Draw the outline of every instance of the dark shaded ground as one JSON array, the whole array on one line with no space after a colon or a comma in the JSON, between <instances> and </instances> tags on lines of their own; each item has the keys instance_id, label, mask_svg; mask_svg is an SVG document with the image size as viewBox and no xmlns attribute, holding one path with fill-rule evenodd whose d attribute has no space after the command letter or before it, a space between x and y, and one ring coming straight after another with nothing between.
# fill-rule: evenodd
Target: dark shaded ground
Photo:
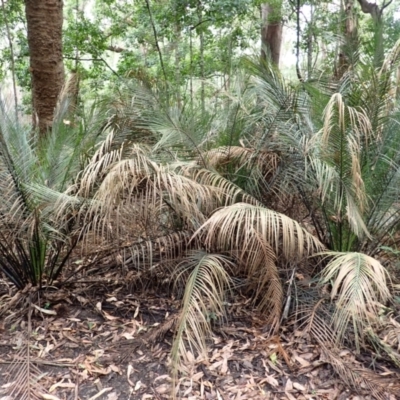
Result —
<instances>
[{"instance_id":1,"label":"dark shaded ground","mask_svg":"<svg viewBox=\"0 0 400 400\"><path fill-rule=\"evenodd\" d=\"M42 293L41 302L33 300L40 309L33 308L30 355L42 374L40 384L48 391L49 397L37 397L53 400L88 400L171 399L171 379L168 373L169 351L171 347L172 337L169 331L155 340L149 340L153 331L172 319L179 303L149 291L145 297L136 296L128 281L118 282L106 277L87 280L60 290L48 290ZM302 332L284 328L279 337L270 338L262 322L246 305L244 299L239 298L227 306L229 319L226 325L215 328L215 332L209 342L209 360L205 361L189 353L186 377L179 380L179 398L190 400L199 399L236 400L243 399L370 399L369 393L353 393L347 389L322 357L318 346L311 344ZM7 396L7 383L15 380L15 369L10 376L10 363L19 354L27 354L24 345L27 329L27 318L21 306L17 305L9 311L2 320L0 346L0 393L0 399L19 399ZM349 351L344 351L340 356L356 365L373 361L377 373L397 381L398 371L388 369L384 363L356 357ZM4 293L8 288L4 286L2 302L10 302L10 296Z\"/></svg>"}]
</instances>

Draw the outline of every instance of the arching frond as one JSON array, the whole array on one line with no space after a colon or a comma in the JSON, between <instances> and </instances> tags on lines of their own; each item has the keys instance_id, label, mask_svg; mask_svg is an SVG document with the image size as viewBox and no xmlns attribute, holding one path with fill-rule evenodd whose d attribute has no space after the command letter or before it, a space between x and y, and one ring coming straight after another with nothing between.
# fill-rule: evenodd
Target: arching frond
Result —
<instances>
[{"instance_id":1,"label":"arching frond","mask_svg":"<svg viewBox=\"0 0 400 400\"><path fill-rule=\"evenodd\" d=\"M233 266L231 261L227 258L221 255L213 254L209 254L202 252L196 252L189 255L187 259L181 263L177 270L176 277L177 284L184 283L185 287L185 292L182 301L182 306L177 324L177 332L173 344L171 354L173 367L176 372L182 369L182 362L187 356L187 351L190 350L193 355L203 355L206 359L207 355L207 349L205 341L211 330L211 324L213 320L219 319L224 316L224 304L225 292L231 285L230 276L228 270Z\"/></svg>"},{"instance_id":2,"label":"arching frond","mask_svg":"<svg viewBox=\"0 0 400 400\"><path fill-rule=\"evenodd\" d=\"M258 169L266 174L274 172L278 165L279 157L275 153L264 151L258 152L254 149L237 146L224 146L208 151L203 156L209 167L219 170L229 163L235 163L239 168L244 167L249 164L252 164L251 167L256 166Z\"/></svg>"},{"instance_id":3,"label":"arching frond","mask_svg":"<svg viewBox=\"0 0 400 400\"><path fill-rule=\"evenodd\" d=\"M252 292L252 298L255 305L264 316L266 320L271 326L271 331L275 331L279 328L279 324L281 317L283 297L283 289L277 266L277 258L273 249L266 239L253 228L249 233L248 239L243 242L242 248L234 252L239 261L240 268L247 274L247 279L245 283L245 288L249 288Z\"/></svg>"},{"instance_id":4,"label":"arching frond","mask_svg":"<svg viewBox=\"0 0 400 400\"><path fill-rule=\"evenodd\" d=\"M266 240L274 250L277 255L281 254L289 260L296 259L300 259L318 249L322 248L321 242L304 229L294 220L284 215L263 207L242 203L238 203L233 205L219 209L209 218L194 235L204 234L204 242L209 249L220 249L228 251L232 251L240 249L246 250L245 244L251 240L252 234L256 233ZM253 249L254 257L258 257L263 251L261 245Z\"/></svg>"},{"instance_id":5,"label":"arching frond","mask_svg":"<svg viewBox=\"0 0 400 400\"><path fill-rule=\"evenodd\" d=\"M375 259L365 254L353 252L349 253L327 252L323 254L328 257L332 257L322 273L322 283L327 283L332 282L331 299L336 301L336 311L334 317L334 322L339 340L343 340L345 332L350 323L354 330L357 345L358 345L364 330L370 323L377 322L377 319L381 305L391 298L387 283L388 274L384 267Z\"/></svg>"}]
</instances>

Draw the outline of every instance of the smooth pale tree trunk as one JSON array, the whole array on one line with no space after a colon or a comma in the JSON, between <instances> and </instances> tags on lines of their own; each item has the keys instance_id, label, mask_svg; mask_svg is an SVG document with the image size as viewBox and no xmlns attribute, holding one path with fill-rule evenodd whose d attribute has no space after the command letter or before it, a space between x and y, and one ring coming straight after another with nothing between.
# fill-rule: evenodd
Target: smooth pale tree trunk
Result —
<instances>
[{"instance_id":1,"label":"smooth pale tree trunk","mask_svg":"<svg viewBox=\"0 0 400 400\"><path fill-rule=\"evenodd\" d=\"M28 32L28 41L30 57L30 68L32 84L33 119L35 127L38 127L40 132L44 134L51 128L54 114L60 92L64 84L64 71L62 47L63 4L62 0L25 0L25 8Z\"/></svg>"},{"instance_id":2,"label":"smooth pale tree trunk","mask_svg":"<svg viewBox=\"0 0 400 400\"><path fill-rule=\"evenodd\" d=\"M274 5L267 3L262 3L261 8L262 27L261 30L261 45L262 43L261 55L262 59L266 59L268 52L273 63L279 66L282 40L282 25L281 6L274 1Z\"/></svg>"},{"instance_id":3,"label":"smooth pale tree trunk","mask_svg":"<svg viewBox=\"0 0 400 400\"><path fill-rule=\"evenodd\" d=\"M308 79L311 79L313 67L313 59L314 43L314 39L313 35L314 31L314 6L312 2L310 5L310 20L308 25L307 44L307 75Z\"/></svg>"},{"instance_id":4,"label":"smooth pale tree trunk","mask_svg":"<svg viewBox=\"0 0 400 400\"><path fill-rule=\"evenodd\" d=\"M175 67L175 83L177 92L176 93L176 97L178 109L181 110L182 103L181 92L181 74L180 70L181 66L180 45L181 41L181 27L177 17L175 17L175 23L174 27L175 33L175 41L174 45L175 61L174 59Z\"/></svg>"}]
</instances>

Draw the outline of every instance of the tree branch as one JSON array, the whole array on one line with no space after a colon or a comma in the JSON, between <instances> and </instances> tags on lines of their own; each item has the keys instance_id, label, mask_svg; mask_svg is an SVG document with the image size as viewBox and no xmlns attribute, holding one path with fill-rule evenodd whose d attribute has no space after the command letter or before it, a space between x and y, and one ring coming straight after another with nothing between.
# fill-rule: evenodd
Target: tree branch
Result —
<instances>
[{"instance_id":1,"label":"tree branch","mask_svg":"<svg viewBox=\"0 0 400 400\"><path fill-rule=\"evenodd\" d=\"M393 1L394 0L390 0L386 3L385 1L383 4L381 8L381 16L385 8L387 8Z\"/></svg>"},{"instance_id":2,"label":"tree branch","mask_svg":"<svg viewBox=\"0 0 400 400\"><path fill-rule=\"evenodd\" d=\"M102 58L83 58L75 57L63 56L64 59L66 59L78 61L88 61L103 62L106 66L106 67L110 69L111 72L119 78L120 78L120 75Z\"/></svg>"},{"instance_id":3,"label":"tree branch","mask_svg":"<svg viewBox=\"0 0 400 400\"><path fill-rule=\"evenodd\" d=\"M361 9L362 11L367 14L371 14L372 18L376 21L380 18L382 14L381 13L382 11L376 3L372 3L366 0L358 0L359 5L360 3Z\"/></svg>"},{"instance_id":4,"label":"tree branch","mask_svg":"<svg viewBox=\"0 0 400 400\"><path fill-rule=\"evenodd\" d=\"M111 45L107 47L107 50L117 53L121 53L126 51L127 50L121 47Z\"/></svg>"},{"instance_id":5,"label":"tree branch","mask_svg":"<svg viewBox=\"0 0 400 400\"><path fill-rule=\"evenodd\" d=\"M297 76L300 82L304 81L302 76L301 74L300 67L299 62L300 64L300 28L301 30L300 23L300 0L297 0L296 13L296 23L297 21L296 28L297 39L296 42L296 70Z\"/></svg>"}]
</instances>

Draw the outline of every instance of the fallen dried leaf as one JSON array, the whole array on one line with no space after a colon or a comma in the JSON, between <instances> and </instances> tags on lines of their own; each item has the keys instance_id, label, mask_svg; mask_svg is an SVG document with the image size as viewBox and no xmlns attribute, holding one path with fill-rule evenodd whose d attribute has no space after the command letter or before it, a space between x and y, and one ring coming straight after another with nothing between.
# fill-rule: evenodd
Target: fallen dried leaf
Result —
<instances>
[{"instance_id":1,"label":"fallen dried leaf","mask_svg":"<svg viewBox=\"0 0 400 400\"><path fill-rule=\"evenodd\" d=\"M266 382L268 382L271 386L276 387L280 386L279 385L279 382L271 375L270 375L265 378Z\"/></svg>"},{"instance_id":2,"label":"fallen dried leaf","mask_svg":"<svg viewBox=\"0 0 400 400\"><path fill-rule=\"evenodd\" d=\"M304 386L297 382L293 382L293 387L298 390L300 391L304 391L306 390L305 386Z\"/></svg>"},{"instance_id":3,"label":"fallen dried leaf","mask_svg":"<svg viewBox=\"0 0 400 400\"><path fill-rule=\"evenodd\" d=\"M105 388L103 389L95 395L89 398L88 400L94 400L98 398L103 395L103 394L108 392L114 388L108 387L110 388Z\"/></svg>"},{"instance_id":4,"label":"fallen dried leaf","mask_svg":"<svg viewBox=\"0 0 400 400\"><path fill-rule=\"evenodd\" d=\"M289 378L286 383L285 386L285 392L288 391L292 391L293 389L293 383L290 378Z\"/></svg>"},{"instance_id":5,"label":"fallen dried leaf","mask_svg":"<svg viewBox=\"0 0 400 400\"><path fill-rule=\"evenodd\" d=\"M170 385L166 384L163 384L159 386L155 389L158 392L156 393L163 394L167 393L170 389Z\"/></svg>"},{"instance_id":6,"label":"fallen dried leaf","mask_svg":"<svg viewBox=\"0 0 400 400\"><path fill-rule=\"evenodd\" d=\"M58 397L50 394L41 394L42 399L47 400L62 400Z\"/></svg>"}]
</instances>

